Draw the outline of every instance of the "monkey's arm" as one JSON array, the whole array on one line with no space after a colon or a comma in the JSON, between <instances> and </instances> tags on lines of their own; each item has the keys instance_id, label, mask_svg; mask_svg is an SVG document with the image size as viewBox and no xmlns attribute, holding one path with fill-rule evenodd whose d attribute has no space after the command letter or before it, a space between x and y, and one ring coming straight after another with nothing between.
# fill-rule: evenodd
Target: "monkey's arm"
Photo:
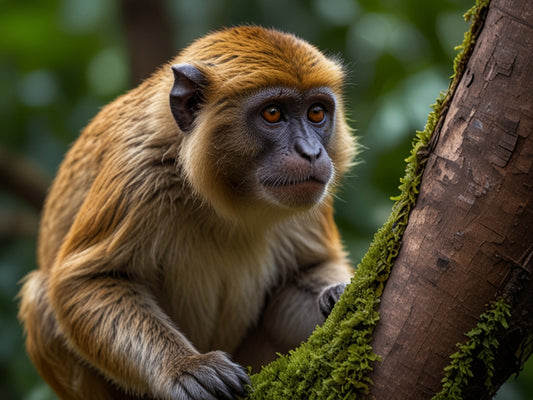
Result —
<instances>
[{"instance_id":1,"label":"monkey's arm","mask_svg":"<svg viewBox=\"0 0 533 400\"><path fill-rule=\"evenodd\" d=\"M50 298L61 329L67 338L69 346L99 372L128 392L160 399L198 399L233 398L233 394L243 394L248 378L240 366L236 365L222 352L199 354L164 313L156 301L151 289L158 274L155 263L145 256L147 243L138 240L151 234L144 218L153 218L148 207L141 211L132 204L127 203L127 188L96 181L70 231L50 272Z\"/></svg>"},{"instance_id":2,"label":"monkey's arm","mask_svg":"<svg viewBox=\"0 0 533 400\"><path fill-rule=\"evenodd\" d=\"M285 353L294 348L307 339L317 325L322 324L353 275L353 268L347 261L332 214L332 207L324 207L324 212L316 223L303 223L292 227L291 237L298 266L297 271L280 287L275 291L267 303L260 324L243 343L236 353L236 359L245 365L250 365L255 369L275 359L276 353Z\"/></svg>"}]
</instances>

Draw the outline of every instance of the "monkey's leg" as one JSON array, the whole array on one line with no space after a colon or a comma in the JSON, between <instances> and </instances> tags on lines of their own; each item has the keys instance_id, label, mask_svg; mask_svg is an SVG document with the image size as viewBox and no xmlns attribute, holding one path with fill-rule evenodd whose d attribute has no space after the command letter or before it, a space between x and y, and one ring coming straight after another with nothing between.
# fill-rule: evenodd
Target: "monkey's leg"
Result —
<instances>
[{"instance_id":1,"label":"monkey's leg","mask_svg":"<svg viewBox=\"0 0 533 400\"><path fill-rule=\"evenodd\" d=\"M43 272L38 270L31 273L25 280L21 293L21 305L19 315L20 320L24 323L26 334L26 346L29 355L41 376L52 388L61 399L92 399L96 400L133 399L121 392L96 372L82 362L80 358L68 348L65 337L59 328L55 315L52 310L47 296L48 280Z\"/></svg>"},{"instance_id":2,"label":"monkey's leg","mask_svg":"<svg viewBox=\"0 0 533 400\"><path fill-rule=\"evenodd\" d=\"M305 270L298 274L294 279L285 286L278 289L270 298L257 328L251 332L239 347L235 354L236 360L243 365L251 366L255 372L261 366L273 361L276 357L276 353L286 353L299 345L309 337L317 325L321 325L342 293L352 274L352 268L344 264L324 263Z\"/></svg>"},{"instance_id":3,"label":"monkey's leg","mask_svg":"<svg viewBox=\"0 0 533 400\"><path fill-rule=\"evenodd\" d=\"M83 266L77 265L71 274L67 273L67 267L52 277L51 296L53 306L57 313L59 324L78 353L102 374L128 392L163 399L232 399L235 394L243 395L249 379L242 367L233 363L223 351L199 354L165 315L144 285L113 274L92 274L88 276L78 276L76 271L84 271Z\"/></svg>"}]
</instances>

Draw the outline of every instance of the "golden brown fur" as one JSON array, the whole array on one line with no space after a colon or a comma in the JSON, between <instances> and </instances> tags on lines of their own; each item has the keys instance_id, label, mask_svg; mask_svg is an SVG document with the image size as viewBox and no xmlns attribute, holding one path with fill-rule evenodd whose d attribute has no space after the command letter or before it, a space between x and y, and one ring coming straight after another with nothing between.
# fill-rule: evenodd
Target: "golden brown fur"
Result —
<instances>
[{"instance_id":1,"label":"golden brown fur","mask_svg":"<svg viewBox=\"0 0 533 400\"><path fill-rule=\"evenodd\" d=\"M332 191L351 161L355 148L343 113L342 96L343 72L337 62L327 59L315 48L294 36L254 27L239 27L214 33L195 42L138 87L107 106L89 124L67 154L50 191L43 214L38 247L39 268L26 278L21 293L20 318L26 328L28 352L40 373L62 399L91 399L147 397L164 399L194 397L196 387L175 384L188 375L208 381L215 375L240 376L221 350L234 355L243 365L259 365L273 357L273 351L287 351L310 333L323 319L315 305L317 296L326 286L349 280L351 274L332 216ZM232 128L243 118L240 114L242 101L255 90L275 86L305 89L328 86L336 94L335 133L327 149L334 166L334 177L323 200L313 208L292 210L267 203L230 184L239 174L247 175L248 158L260 151L256 141ZM207 78L202 108L190 134L181 132L170 113L168 96L173 80L170 65L187 62L197 67Z\"/></svg>"}]
</instances>

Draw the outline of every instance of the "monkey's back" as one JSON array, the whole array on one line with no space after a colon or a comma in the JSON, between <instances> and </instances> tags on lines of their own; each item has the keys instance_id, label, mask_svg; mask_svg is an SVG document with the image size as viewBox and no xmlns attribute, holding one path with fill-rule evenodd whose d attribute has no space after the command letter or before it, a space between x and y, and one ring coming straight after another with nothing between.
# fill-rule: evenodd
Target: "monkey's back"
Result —
<instances>
[{"instance_id":1,"label":"monkey's back","mask_svg":"<svg viewBox=\"0 0 533 400\"><path fill-rule=\"evenodd\" d=\"M161 115L159 104L167 100L165 83L170 82L170 76L166 77L164 71L160 70L138 87L125 94L103 108L83 131L66 154L51 186L44 206L38 238L38 263L41 269L48 270L54 261L63 242L68 233L98 174L112 174L113 170L106 169L112 164L119 174L120 165L128 163L129 151L134 151L137 146L138 154L142 153L142 141L147 137L161 131L161 126L169 126L168 130L175 140L179 139L169 115ZM170 137L165 137L161 140L168 142ZM156 114L147 118L152 111ZM159 85L153 83L158 81Z\"/></svg>"},{"instance_id":2,"label":"monkey's back","mask_svg":"<svg viewBox=\"0 0 533 400\"><path fill-rule=\"evenodd\" d=\"M67 154L49 191L45 204L42 216L38 240L38 265L45 270L50 268L64 238L67 234L79 209L84 200L98 170L93 152L85 145L83 135L76 142Z\"/></svg>"}]
</instances>

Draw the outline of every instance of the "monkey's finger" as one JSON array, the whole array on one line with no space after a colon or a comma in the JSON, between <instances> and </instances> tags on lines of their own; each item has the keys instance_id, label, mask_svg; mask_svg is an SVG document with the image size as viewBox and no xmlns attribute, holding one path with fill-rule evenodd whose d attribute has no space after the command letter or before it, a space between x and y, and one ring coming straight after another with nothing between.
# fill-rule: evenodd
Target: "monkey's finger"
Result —
<instances>
[{"instance_id":1,"label":"monkey's finger","mask_svg":"<svg viewBox=\"0 0 533 400\"><path fill-rule=\"evenodd\" d=\"M174 389L175 399L194 400L199 399L208 400L217 400L216 396L208 391L203 385L198 382L197 378L193 375L187 374L181 376L179 381Z\"/></svg>"},{"instance_id":2,"label":"monkey's finger","mask_svg":"<svg viewBox=\"0 0 533 400\"><path fill-rule=\"evenodd\" d=\"M231 400L236 399L235 395L231 388L221 379L220 379L219 375L215 369L211 367L202 367L197 369L193 375L191 375L197 382L200 385L217 399L226 399Z\"/></svg>"},{"instance_id":3,"label":"monkey's finger","mask_svg":"<svg viewBox=\"0 0 533 400\"><path fill-rule=\"evenodd\" d=\"M324 317L328 317L332 309L343 293L346 287L346 283L341 283L328 286L319 294L318 301L318 305L320 310Z\"/></svg>"},{"instance_id":4,"label":"monkey's finger","mask_svg":"<svg viewBox=\"0 0 533 400\"><path fill-rule=\"evenodd\" d=\"M233 369L232 373L221 373L219 370L219 375L225 383L232 391L234 393L241 397L245 395L247 391L245 386L251 386L251 382L249 377L245 370L240 366L237 365L237 368Z\"/></svg>"}]
</instances>

